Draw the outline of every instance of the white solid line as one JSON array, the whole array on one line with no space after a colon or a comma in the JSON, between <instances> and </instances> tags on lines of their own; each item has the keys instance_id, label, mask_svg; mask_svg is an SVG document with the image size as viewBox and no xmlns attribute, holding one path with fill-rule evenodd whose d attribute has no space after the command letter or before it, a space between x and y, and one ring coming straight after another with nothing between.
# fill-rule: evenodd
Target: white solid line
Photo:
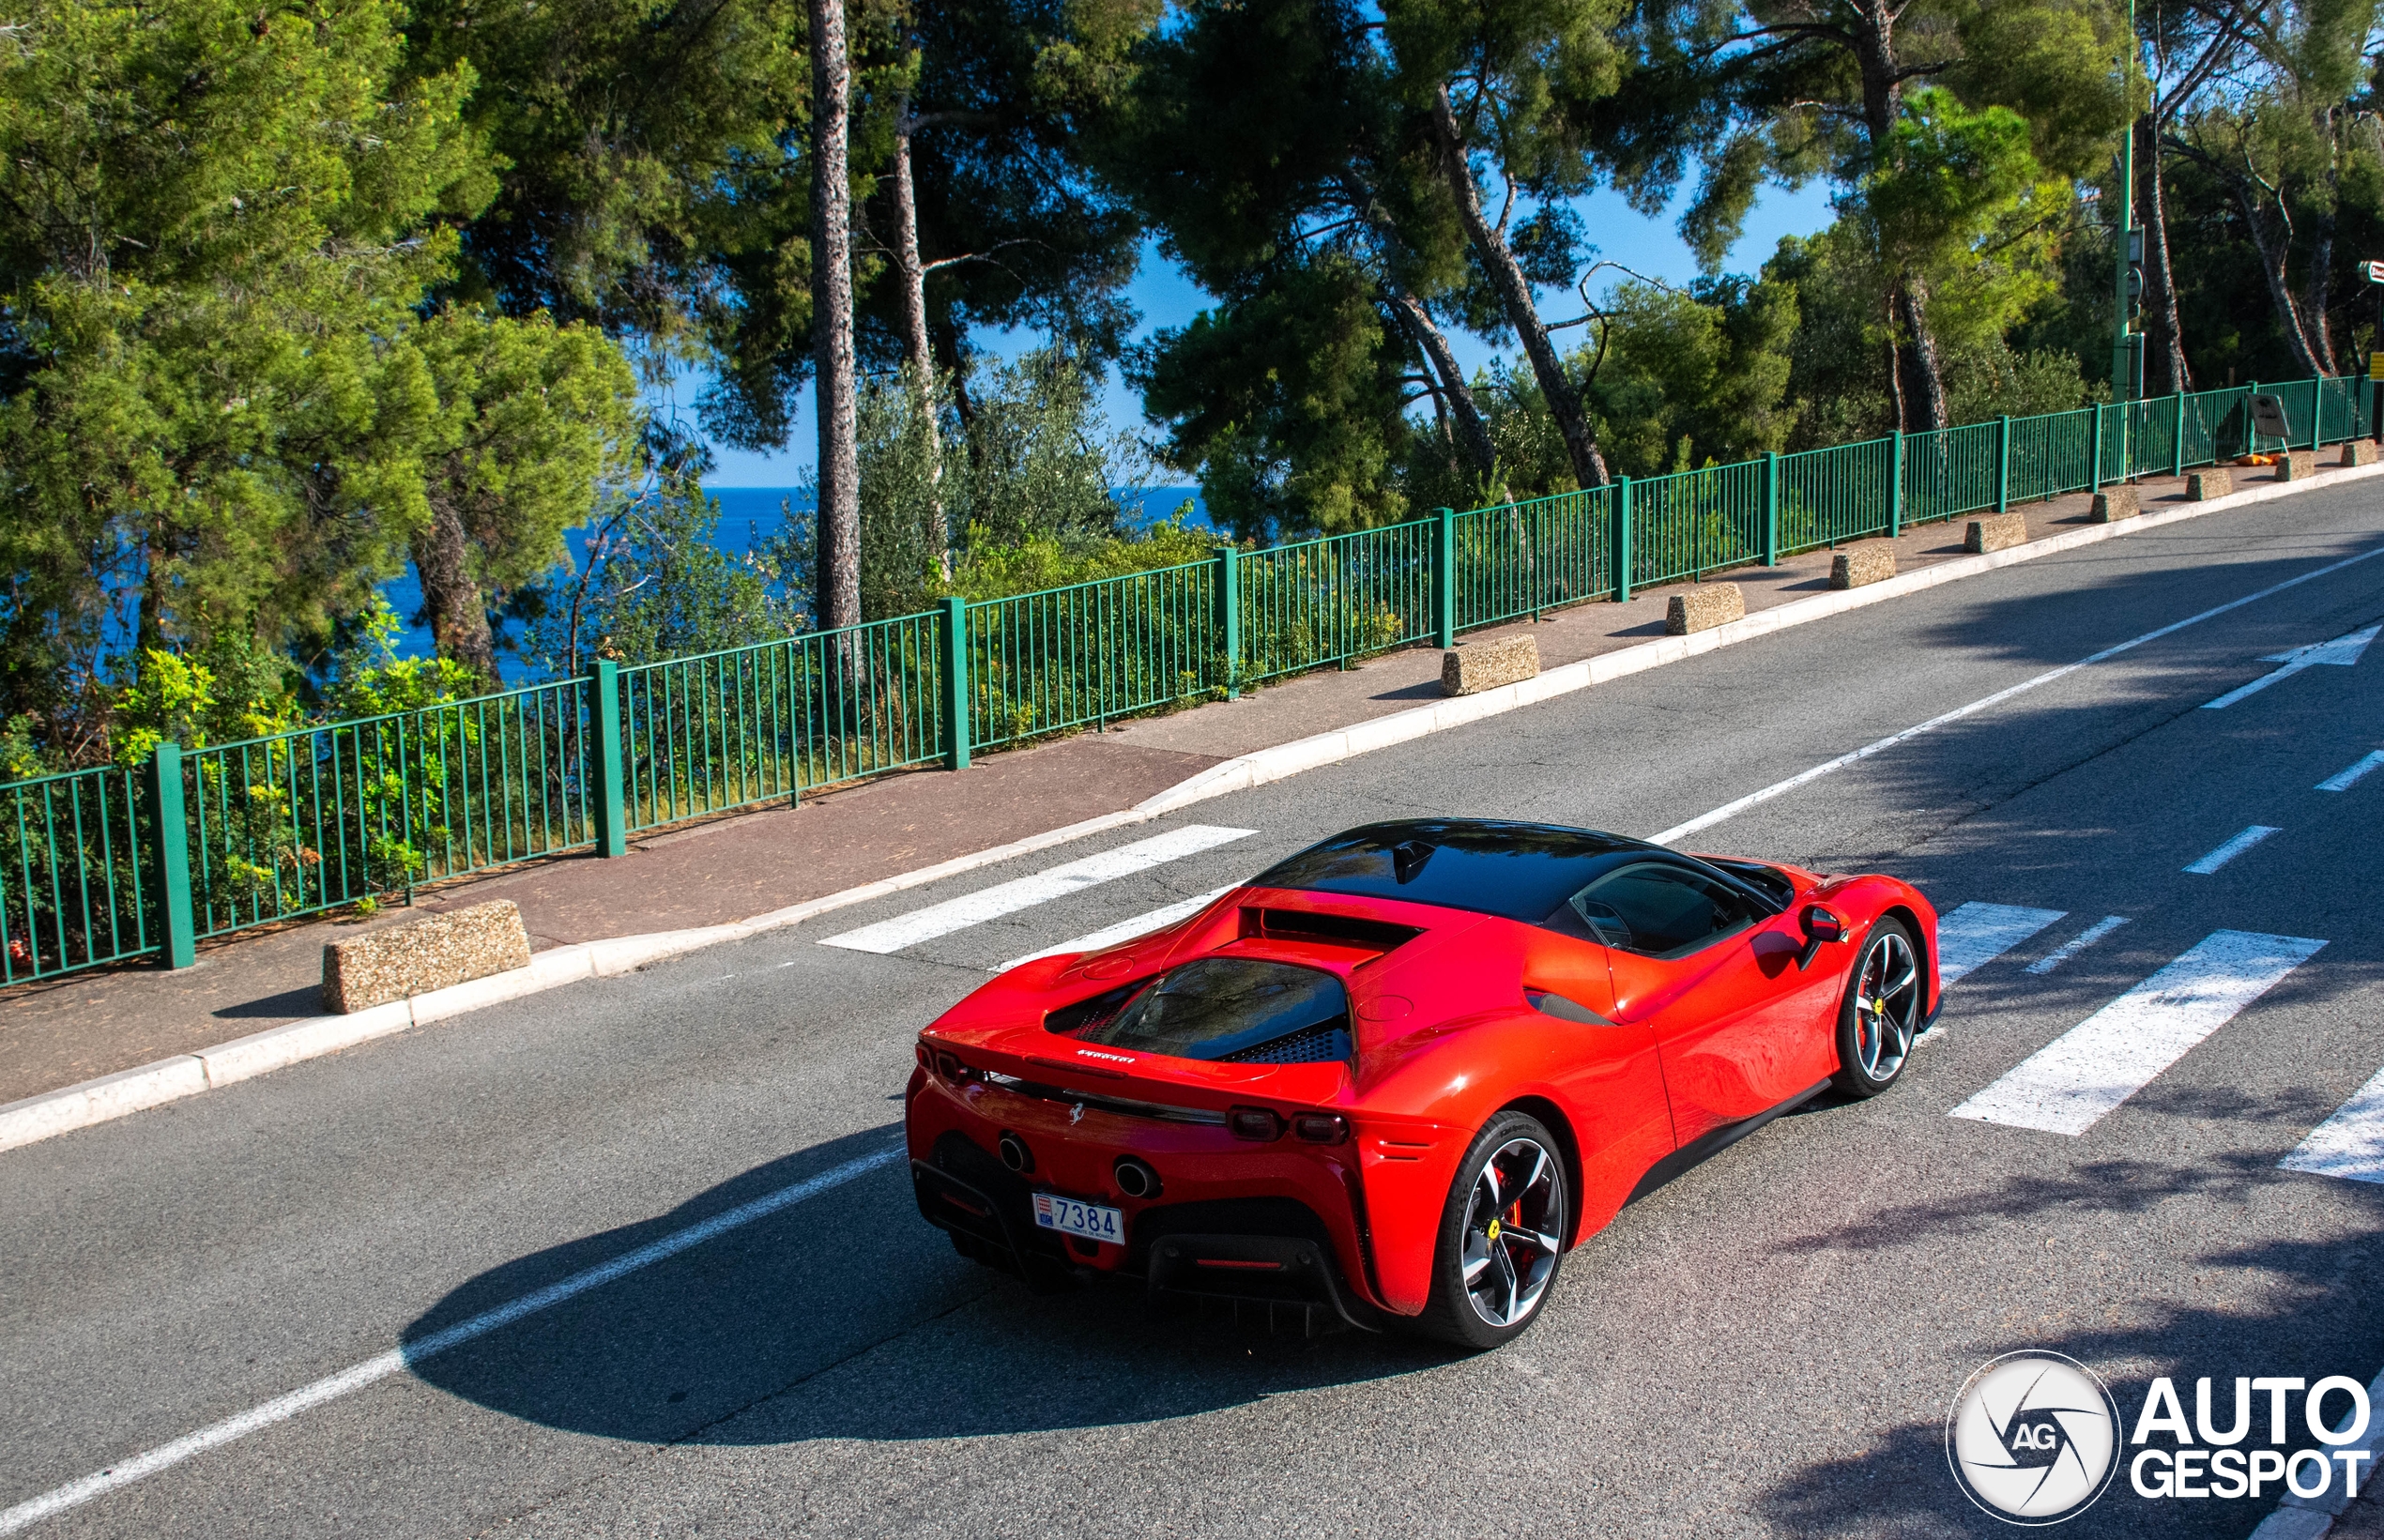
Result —
<instances>
[{"instance_id":1,"label":"white solid line","mask_svg":"<svg viewBox=\"0 0 2384 1540\"><path fill-rule=\"evenodd\" d=\"M2084 1133L2323 947L2323 940L2222 930L2213 934L1952 1110L1951 1116L2072 1136Z\"/></svg>"},{"instance_id":2,"label":"white solid line","mask_svg":"<svg viewBox=\"0 0 2384 1540\"><path fill-rule=\"evenodd\" d=\"M1249 836L1256 831L1191 825L824 939L820 944L863 952L888 953L1088 888Z\"/></svg>"},{"instance_id":3,"label":"white solid line","mask_svg":"<svg viewBox=\"0 0 2384 1540\"><path fill-rule=\"evenodd\" d=\"M2204 705L2204 709L2223 709L2257 692L2306 669L2320 664L2355 665L2363 650L2384 626L2371 626L2365 630L2323 643L2297 648L2286 653L2272 655L2263 661L2282 662L2285 665Z\"/></svg>"},{"instance_id":4,"label":"white solid line","mask_svg":"<svg viewBox=\"0 0 2384 1540\"><path fill-rule=\"evenodd\" d=\"M2025 972L2034 975L2049 975L2073 955L2098 942L2129 922L2127 917L2114 915L2105 917L2025 968Z\"/></svg>"},{"instance_id":5,"label":"white solid line","mask_svg":"<svg viewBox=\"0 0 2384 1540\"><path fill-rule=\"evenodd\" d=\"M1141 914L1064 942L1001 963L995 972L1004 972L1030 962L1062 953L1086 953L1101 950L1153 932L1192 916L1237 885L1230 884L1202 894Z\"/></svg>"},{"instance_id":6,"label":"white solid line","mask_svg":"<svg viewBox=\"0 0 2384 1540\"><path fill-rule=\"evenodd\" d=\"M2373 751L2346 769L2318 785L2315 789L2331 792L2346 791L2380 766L2384 766L2384 751Z\"/></svg>"},{"instance_id":7,"label":"white solid line","mask_svg":"<svg viewBox=\"0 0 2384 1540\"><path fill-rule=\"evenodd\" d=\"M2221 846L2182 868L2183 873L2197 875L2212 875L2233 860L2267 838L2282 831L2276 827L2254 825L2247 828Z\"/></svg>"},{"instance_id":8,"label":"white solid line","mask_svg":"<svg viewBox=\"0 0 2384 1540\"><path fill-rule=\"evenodd\" d=\"M376 1382L414 1365L645 1268L825 1191L848 1183L903 1156L906 1148L899 1144L861 1157L726 1211L605 1262L351 1366L276 1398L0 1512L0 1535L8 1534L345 1395Z\"/></svg>"},{"instance_id":9,"label":"white solid line","mask_svg":"<svg viewBox=\"0 0 2384 1540\"><path fill-rule=\"evenodd\" d=\"M1939 977L1941 984L1949 984L2065 917L2066 911L1971 902L1941 917L1938 929Z\"/></svg>"},{"instance_id":10,"label":"white solid line","mask_svg":"<svg viewBox=\"0 0 2384 1540\"><path fill-rule=\"evenodd\" d=\"M1653 836L1652 843L1667 845L1913 738L1993 707L2004 701L2146 644L2307 582L2384 554L2384 546L2328 565L2117 644L2071 663L2052 669L1778 782Z\"/></svg>"},{"instance_id":11,"label":"white solid line","mask_svg":"<svg viewBox=\"0 0 2384 1540\"><path fill-rule=\"evenodd\" d=\"M2285 1168L2374 1183L2384 1183L2384 1072L2379 1072L2279 1164Z\"/></svg>"}]
</instances>

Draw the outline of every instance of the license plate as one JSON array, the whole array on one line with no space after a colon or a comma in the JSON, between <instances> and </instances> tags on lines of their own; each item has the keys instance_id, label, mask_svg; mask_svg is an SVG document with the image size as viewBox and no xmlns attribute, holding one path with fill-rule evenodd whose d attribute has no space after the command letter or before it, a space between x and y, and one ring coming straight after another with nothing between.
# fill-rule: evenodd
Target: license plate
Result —
<instances>
[{"instance_id":1,"label":"license plate","mask_svg":"<svg viewBox=\"0 0 2384 1540\"><path fill-rule=\"evenodd\" d=\"M1081 1202L1047 1193L1033 1194L1034 1218L1038 1227L1114 1244L1123 1244L1123 1212L1118 1209Z\"/></svg>"}]
</instances>

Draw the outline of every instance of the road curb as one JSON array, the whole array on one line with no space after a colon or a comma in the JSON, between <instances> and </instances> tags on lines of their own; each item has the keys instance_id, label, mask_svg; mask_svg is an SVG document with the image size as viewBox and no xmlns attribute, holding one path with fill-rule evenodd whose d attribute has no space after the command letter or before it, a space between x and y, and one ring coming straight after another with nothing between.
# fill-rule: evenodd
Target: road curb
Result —
<instances>
[{"instance_id":1,"label":"road curb","mask_svg":"<svg viewBox=\"0 0 2384 1540\"><path fill-rule=\"evenodd\" d=\"M2309 480L2264 484L2209 501L2076 528L1997 552L1962 557L1857 588L1832 591L1771 607L1690 636L1668 636L1560 666L1528 680L1403 711L1225 760L1131 807L731 923L575 943L537 953L528 967L349 1014L304 1019L198 1051L0 1105L0 1151L10 1150L231 1084L407 1029L588 979L618 976L670 957L800 923L820 915L1103 832L1144 823L1189 806L1744 642L1975 575L2138 531L2383 475L2381 464L2326 471ZM2286 1540L2285 1532L2264 1530L2263 1540Z\"/></svg>"},{"instance_id":2,"label":"road curb","mask_svg":"<svg viewBox=\"0 0 2384 1540\"><path fill-rule=\"evenodd\" d=\"M2285 1496L2252 1533L2248 1540L2322 1540L2358 1495L2360 1488L2348 1487L2331 1466L2328 1488L2314 1497ZM2379 1370L2367 1386L2372 1412L2366 1431L2360 1439L2337 1447L2341 1452L2359 1451L2367 1455L2365 1480L2373 1480L2375 1460L2384 1450L2384 1370ZM2348 1426L2347 1417L2338 1429Z\"/></svg>"}]
</instances>

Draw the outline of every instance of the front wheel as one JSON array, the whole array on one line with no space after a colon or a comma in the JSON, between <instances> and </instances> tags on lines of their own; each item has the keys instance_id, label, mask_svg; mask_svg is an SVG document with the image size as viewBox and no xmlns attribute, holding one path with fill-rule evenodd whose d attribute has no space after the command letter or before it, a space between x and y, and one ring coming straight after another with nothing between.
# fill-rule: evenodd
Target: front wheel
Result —
<instances>
[{"instance_id":1,"label":"front wheel","mask_svg":"<svg viewBox=\"0 0 2384 1540\"><path fill-rule=\"evenodd\" d=\"M1900 921L1885 918L1874 924L1863 940L1839 1014L1837 1040L1840 1067L1833 1080L1841 1090L1855 1097L1872 1097L1887 1090L1900 1075L1920 1027L1924 991L1918 949L1908 929Z\"/></svg>"},{"instance_id":2,"label":"front wheel","mask_svg":"<svg viewBox=\"0 0 2384 1540\"><path fill-rule=\"evenodd\" d=\"M1414 1327L1427 1334L1477 1350L1497 1347L1521 1334L1536 1318L1559 1268L1569 1214L1564 1164L1557 1142L1536 1119L1509 1111L1494 1117L1470 1147L1447 1199L1438 1236L1430 1298Z\"/></svg>"}]
</instances>

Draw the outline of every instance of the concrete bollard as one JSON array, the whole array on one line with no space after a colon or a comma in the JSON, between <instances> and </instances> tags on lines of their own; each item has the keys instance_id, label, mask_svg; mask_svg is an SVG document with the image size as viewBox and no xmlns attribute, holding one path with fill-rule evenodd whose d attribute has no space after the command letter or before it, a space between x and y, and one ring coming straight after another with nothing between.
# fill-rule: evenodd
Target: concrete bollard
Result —
<instances>
[{"instance_id":1,"label":"concrete bollard","mask_svg":"<svg viewBox=\"0 0 2384 1540\"><path fill-rule=\"evenodd\" d=\"M2315 452L2308 450L2291 450L2278 454L2274 479L2281 481L2306 480L2316 473Z\"/></svg>"},{"instance_id":2,"label":"concrete bollard","mask_svg":"<svg viewBox=\"0 0 2384 1540\"><path fill-rule=\"evenodd\" d=\"M1829 586L1834 589L1845 589L1865 586L1895 576L1896 567L1893 548L1884 541L1865 541L1841 549L1833 558Z\"/></svg>"},{"instance_id":3,"label":"concrete bollard","mask_svg":"<svg viewBox=\"0 0 2384 1540\"><path fill-rule=\"evenodd\" d=\"M1738 584L1725 583L1702 584L1673 594L1669 601L1666 624L1667 634L1682 635L1703 631L1745 618L1746 610L1743 593Z\"/></svg>"},{"instance_id":4,"label":"concrete bollard","mask_svg":"<svg viewBox=\"0 0 2384 1540\"><path fill-rule=\"evenodd\" d=\"M2340 465L2346 467L2363 465L2378 463L2379 446L2370 439L2361 438L2347 441L2342 446Z\"/></svg>"},{"instance_id":5,"label":"concrete bollard","mask_svg":"<svg viewBox=\"0 0 2384 1540\"><path fill-rule=\"evenodd\" d=\"M2232 496L2232 478L2230 469L2220 467L2195 473L2189 477L2186 496L2189 501L2204 501Z\"/></svg>"},{"instance_id":6,"label":"concrete bollard","mask_svg":"<svg viewBox=\"0 0 2384 1540\"><path fill-rule=\"evenodd\" d=\"M516 906L510 900L496 900L370 932L324 946L322 998L326 1011L344 1014L530 965L530 944Z\"/></svg>"},{"instance_id":7,"label":"concrete bollard","mask_svg":"<svg viewBox=\"0 0 2384 1540\"><path fill-rule=\"evenodd\" d=\"M2140 515L2141 511L2138 488L2131 485L2116 485L2094 496L2090 515L2090 523L2106 524Z\"/></svg>"},{"instance_id":8,"label":"concrete bollard","mask_svg":"<svg viewBox=\"0 0 2384 1540\"><path fill-rule=\"evenodd\" d=\"M2026 543L2027 532L2025 515L2013 512L1975 519L1968 523L1964 544L1965 552L1980 554L2007 549Z\"/></svg>"},{"instance_id":9,"label":"concrete bollard","mask_svg":"<svg viewBox=\"0 0 2384 1540\"><path fill-rule=\"evenodd\" d=\"M1467 643L1444 651L1441 682L1444 695L1464 695L1534 678L1540 672L1536 638L1528 633L1494 640L1487 639Z\"/></svg>"}]
</instances>

